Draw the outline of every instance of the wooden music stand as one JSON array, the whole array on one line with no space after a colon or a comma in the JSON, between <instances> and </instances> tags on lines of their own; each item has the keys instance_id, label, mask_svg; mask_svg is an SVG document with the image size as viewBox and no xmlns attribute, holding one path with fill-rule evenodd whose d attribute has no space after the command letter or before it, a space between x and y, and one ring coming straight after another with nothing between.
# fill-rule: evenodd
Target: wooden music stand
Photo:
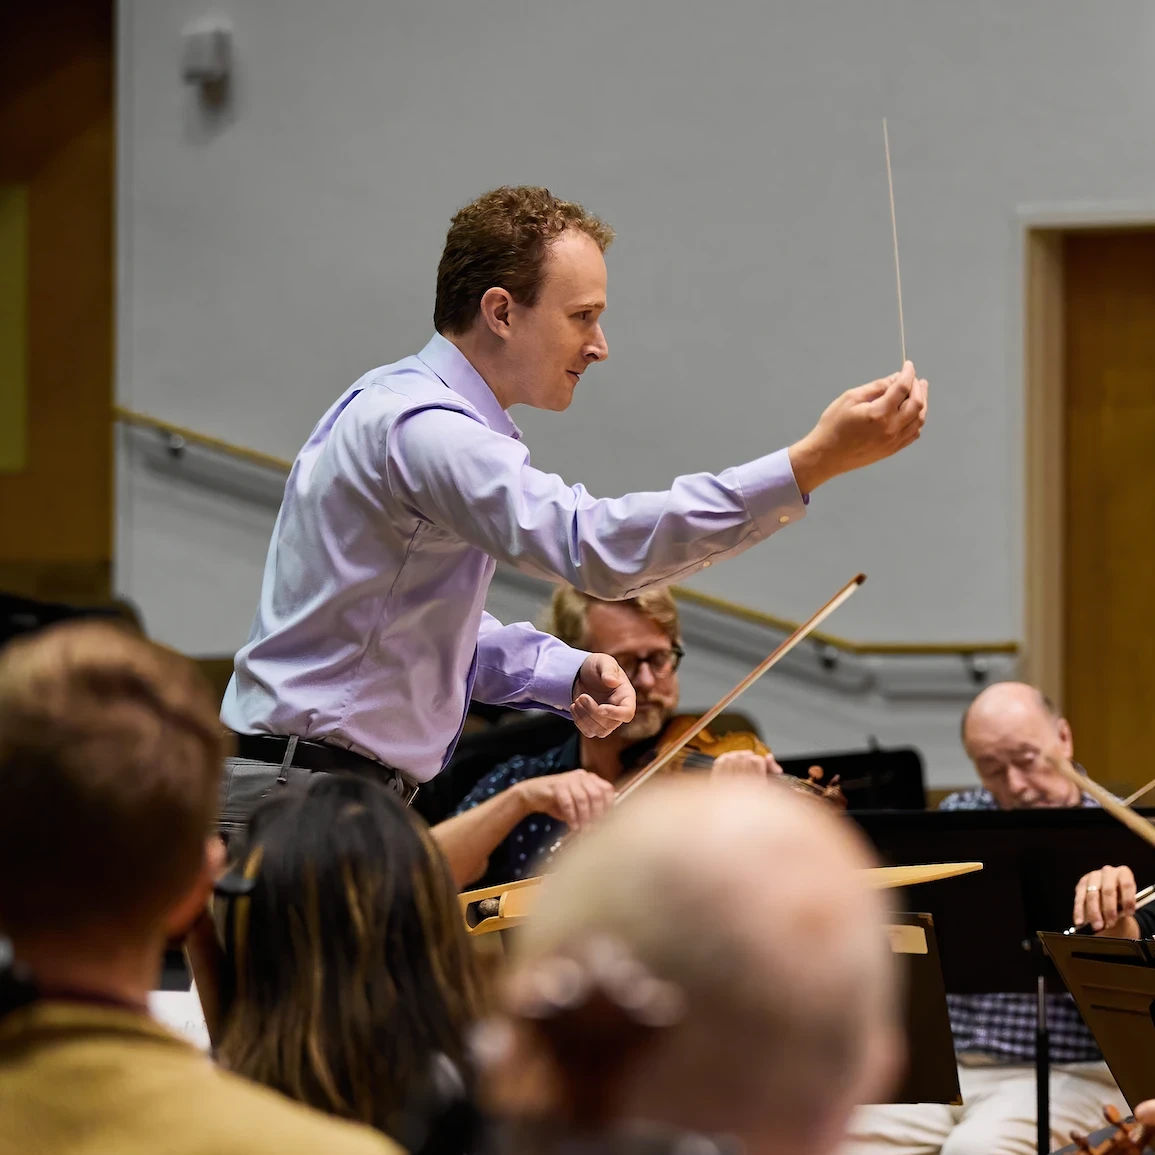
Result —
<instances>
[{"instance_id":1,"label":"wooden music stand","mask_svg":"<svg viewBox=\"0 0 1155 1155\"><path fill-rule=\"evenodd\" d=\"M458 898L468 933L475 936L513 929L523 923L532 914L544 877L533 877L517 881L460 893ZM971 873L982 869L982 862L954 862L919 865L872 868L864 872L872 889L890 889L923 884Z\"/></svg>"},{"instance_id":2,"label":"wooden music stand","mask_svg":"<svg viewBox=\"0 0 1155 1155\"><path fill-rule=\"evenodd\" d=\"M886 1102L891 1103L938 1103L961 1105L962 1099L942 973L932 917L927 914L894 914L890 919L891 948L906 963L904 1020L907 1050L905 1075L901 1084Z\"/></svg>"},{"instance_id":3,"label":"wooden music stand","mask_svg":"<svg viewBox=\"0 0 1155 1155\"><path fill-rule=\"evenodd\" d=\"M906 987L905 1024L907 1043L907 1067L903 1082L889 1103L962 1103L939 953L932 915L893 914L889 928L891 948L906 963ZM540 894L540 879L530 879L504 886L492 887L458 895L468 925L471 913L482 900L496 902L497 910L469 926L470 934L477 935L512 929L528 919ZM896 889L969 874L983 869L978 861L876 868L865 871L867 884L875 889Z\"/></svg>"}]
</instances>

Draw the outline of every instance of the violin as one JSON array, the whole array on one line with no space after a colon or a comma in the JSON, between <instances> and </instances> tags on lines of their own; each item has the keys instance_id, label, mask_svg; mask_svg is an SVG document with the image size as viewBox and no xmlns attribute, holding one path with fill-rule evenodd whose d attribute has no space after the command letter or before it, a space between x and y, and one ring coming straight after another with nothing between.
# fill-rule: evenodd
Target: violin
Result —
<instances>
[{"instance_id":1,"label":"violin","mask_svg":"<svg viewBox=\"0 0 1155 1155\"><path fill-rule=\"evenodd\" d=\"M1091 1155L1144 1155L1148 1141L1155 1137L1155 1128L1133 1120L1124 1121L1117 1107L1110 1105L1104 1108L1104 1115L1110 1127L1092 1136L1085 1136L1072 1131L1073 1145L1062 1150L1069 1153L1081 1152Z\"/></svg>"},{"instance_id":2,"label":"violin","mask_svg":"<svg viewBox=\"0 0 1155 1155\"><path fill-rule=\"evenodd\" d=\"M712 768L719 757L727 753L743 751L769 757L771 750L751 731L736 731L716 736L703 726L701 718L693 715L677 715L667 723L656 746L646 752L644 761L616 784L615 804L622 802L636 789L655 776ZM837 774L825 787L820 783L824 773L821 767L811 767L807 779L785 774L770 775L768 779L776 785L822 799L841 809L847 809L847 802L838 784ZM568 832L559 837L550 847L543 860L546 865L571 836Z\"/></svg>"},{"instance_id":3,"label":"violin","mask_svg":"<svg viewBox=\"0 0 1155 1155\"><path fill-rule=\"evenodd\" d=\"M750 752L766 757L772 752L752 731L735 731L717 735L704 728L662 768L662 773L675 773L712 768L719 757L732 752ZM810 767L808 778L785 774L771 776L772 783L828 802L842 809L848 806L839 785L839 776L834 776L829 783L823 784L824 772L820 766ZM618 791L623 795L630 791L640 772L652 763L661 759L669 749L676 746L687 732L697 725L698 718L691 715L678 715L671 719L663 730L660 741L637 770L619 782Z\"/></svg>"},{"instance_id":4,"label":"violin","mask_svg":"<svg viewBox=\"0 0 1155 1155\"><path fill-rule=\"evenodd\" d=\"M668 725L661 744L650 761L626 781L618 784L616 803L623 801L629 794L679 759L683 768L691 768L698 759L709 759L703 765L713 766L715 759L728 749L746 749L768 754L769 750L753 734L713 736L706 734L706 727L759 679L796 647L853 595L866 579L861 572L848 582L816 612L789 635L767 657L699 718L678 718L679 730L674 732ZM469 934L481 934L515 925L529 915L541 877L532 877L514 882L462 893L458 897ZM774 781L784 783L785 787L816 795L845 806L845 800L836 780L825 786L821 786L822 770L816 767L811 769L808 781L785 775L773 775ZM554 844L547 853L551 856L568 835ZM700 740L697 749L690 749L693 743Z\"/></svg>"},{"instance_id":5,"label":"violin","mask_svg":"<svg viewBox=\"0 0 1155 1155\"><path fill-rule=\"evenodd\" d=\"M616 801L620 802L637 787L659 774L668 775L712 768L720 755L736 751L748 751L766 757L771 750L751 731L736 731L716 736L707 729L701 729L688 741L683 741L688 732L699 725L699 719L691 715L674 717L667 725L658 744L646 752L644 762L617 783ZM469 931L478 934L482 923L496 919L512 923L523 918L531 908L535 897L527 890L540 882L539 876L459 895ZM806 779L783 773L768 776L769 788L791 789L843 809L847 809L847 801L839 786L839 776L835 775L828 784L822 784L823 769L812 766ZM546 868L572 834L568 832L557 839L545 853L541 864Z\"/></svg>"}]
</instances>

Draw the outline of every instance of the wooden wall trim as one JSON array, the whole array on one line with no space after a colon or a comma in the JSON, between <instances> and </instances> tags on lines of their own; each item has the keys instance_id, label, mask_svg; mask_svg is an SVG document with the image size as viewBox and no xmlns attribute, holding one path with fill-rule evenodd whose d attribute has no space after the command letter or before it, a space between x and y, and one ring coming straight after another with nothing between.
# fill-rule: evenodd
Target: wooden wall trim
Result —
<instances>
[{"instance_id":1,"label":"wooden wall trim","mask_svg":"<svg viewBox=\"0 0 1155 1155\"><path fill-rule=\"evenodd\" d=\"M1021 666L1023 678L1038 687L1063 709L1063 525L1065 478L1064 472L1063 289L1063 232L1053 229L1027 228L1024 249L1024 428L1025 438L1024 642Z\"/></svg>"}]
</instances>

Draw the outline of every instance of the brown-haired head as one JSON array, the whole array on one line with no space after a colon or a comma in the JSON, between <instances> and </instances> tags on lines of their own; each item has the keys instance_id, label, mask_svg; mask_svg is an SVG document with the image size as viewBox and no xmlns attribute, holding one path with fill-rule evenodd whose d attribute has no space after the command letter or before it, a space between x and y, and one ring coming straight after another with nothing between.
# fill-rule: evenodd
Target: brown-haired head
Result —
<instances>
[{"instance_id":1,"label":"brown-haired head","mask_svg":"<svg viewBox=\"0 0 1155 1155\"><path fill-rule=\"evenodd\" d=\"M584 369L609 355L600 319L606 305L606 268L603 254L613 235L609 227L574 203L561 200L542 187L504 187L486 194L456 213L449 230L438 272L434 323L439 333L459 350L505 409L517 403L552 410L567 409Z\"/></svg>"},{"instance_id":2,"label":"brown-haired head","mask_svg":"<svg viewBox=\"0 0 1155 1155\"><path fill-rule=\"evenodd\" d=\"M234 990L225 1010L220 1056L231 1070L331 1114L358 1120L396 1136L404 1110L428 1092L427 1081L437 1056L445 1056L461 1070L466 1062L466 1035L483 1007L482 982L447 867L427 828L379 783L347 775L317 775L305 790L287 789L269 796L255 811L237 855L237 869L255 881L251 894L234 901L226 923L228 985Z\"/></svg>"},{"instance_id":3,"label":"brown-haired head","mask_svg":"<svg viewBox=\"0 0 1155 1155\"><path fill-rule=\"evenodd\" d=\"M189 660L110 622L67 622L10 644L0 656L0 925L14 936L50 933L61 939L99 927L132 932L152 930L195 881L204 865L206 840L215 824L225 739L208 686Z\"/></svg>"},{"instance_id":4,"label":"brown-haired head","mask_svg":"<svg viewBox=\"0 0 1155 1155\"><path fill-rule=\"evenodd\" d=\"M591 238L603 254L614 238L613 230L578 204L557 198L544 187L504 186L484 194L454 214L438 268L434 320L436 331L446 335L460 335L469 330L477 319L483 295L493 286L505 288L519 304L535 305L545 276L547 249L567 230L576 230Z\"/></svg>"}]
</instances>

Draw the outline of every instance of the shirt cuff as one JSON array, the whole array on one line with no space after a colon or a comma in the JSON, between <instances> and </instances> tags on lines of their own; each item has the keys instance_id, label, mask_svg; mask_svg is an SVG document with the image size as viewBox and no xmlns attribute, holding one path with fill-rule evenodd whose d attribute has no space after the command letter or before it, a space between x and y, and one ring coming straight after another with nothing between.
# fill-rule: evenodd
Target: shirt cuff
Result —
<instances>
[{"instance_id":1,"label":"shirt cuff","mask_svg":"<svg viewBox=\"0 0 1155 1155\"><path fill-rule=\"evenodd\" d=\"M791 523L802 519L806 514L809 497L801 494L793 473L788 449L784 449L737 467L738 483L752 519L764 535L768 535Z\"/></svg>"},{"instance_id":2,"label":"shirt cuff","mask_svg":"<svg viewBox=\"0 0 1155 1155\"><path fill-rule=\"evenodd\" d=\"M544 707L569 715L574 698L574 684L583 663L590 656L588 652L574 649L559 641L543 649L536 664L532 692L533 699Z\"/></svg>"}]
</instances>

